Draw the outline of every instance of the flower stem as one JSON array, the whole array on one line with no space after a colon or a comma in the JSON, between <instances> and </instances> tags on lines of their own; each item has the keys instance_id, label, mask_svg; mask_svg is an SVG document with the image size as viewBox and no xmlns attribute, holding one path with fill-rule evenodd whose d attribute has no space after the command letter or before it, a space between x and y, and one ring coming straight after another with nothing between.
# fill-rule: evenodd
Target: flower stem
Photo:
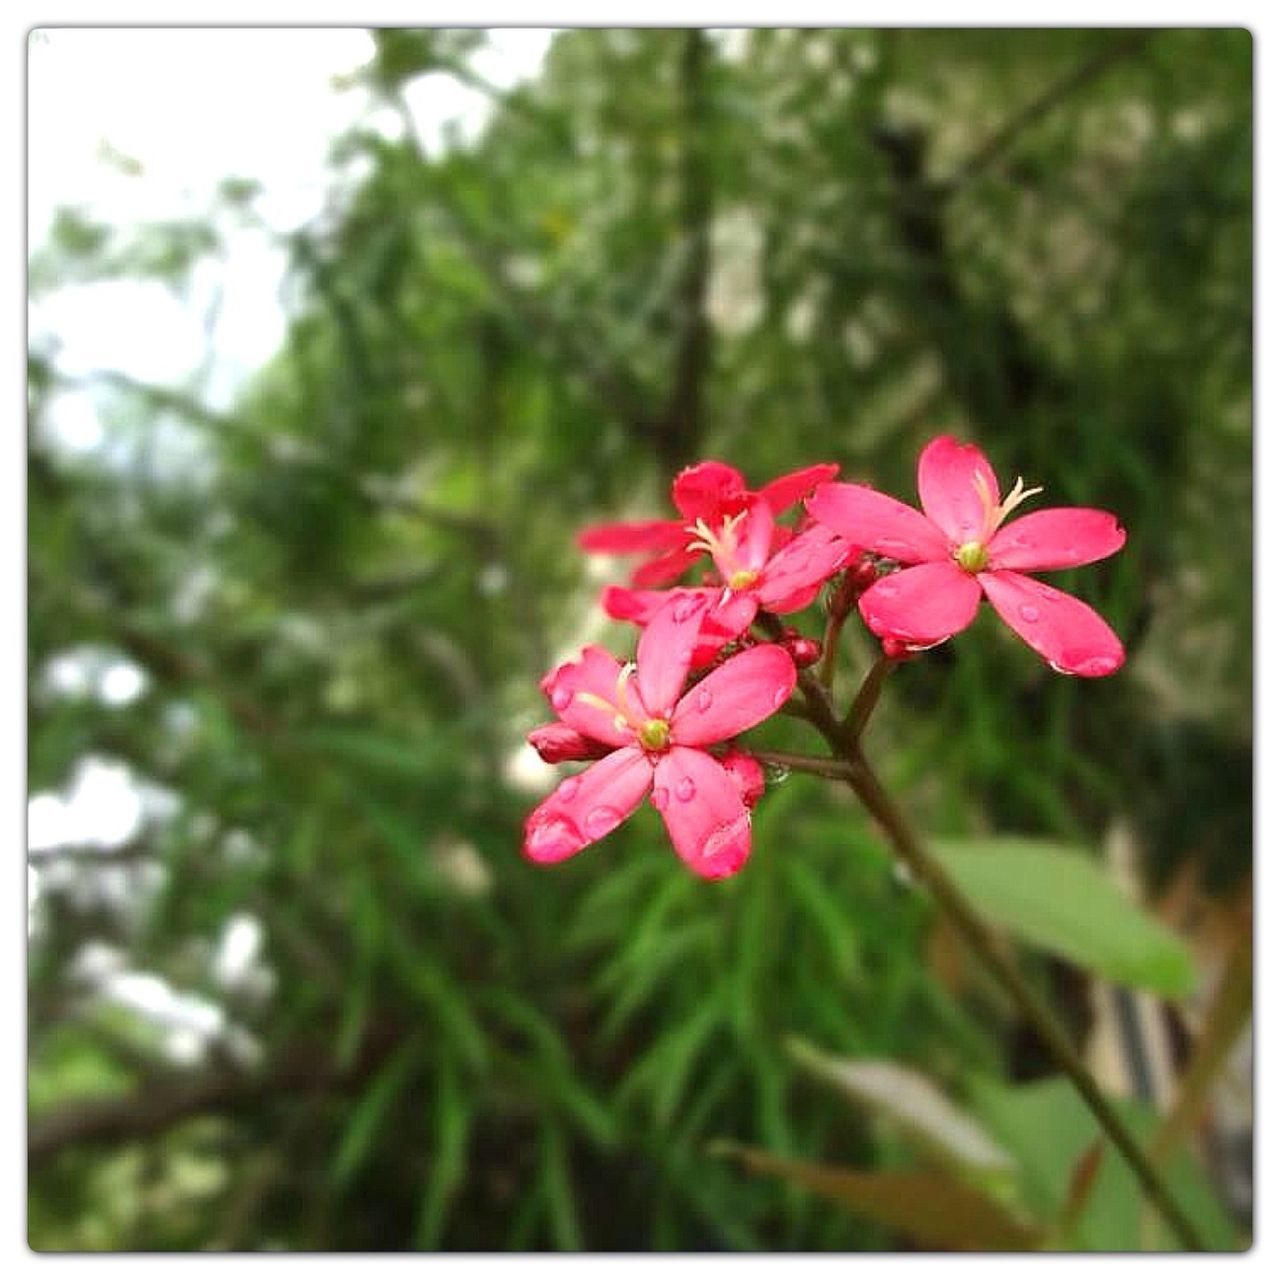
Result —
<instances>
[{"instance_id":1,"label":"flower stem","mask_svg":"<svg viewBox=\"0 0 1280 1280\"><path fill-rule=\"evenodd\" d=\"M843 780L850 779L852 772L851 768L846 762L828 757L823 757L787 752L766 750L750 747L750 753L763 763L798 772L804 772L828 778Z\"/></svg>"},{"instance_id":2,"label":"flower stem","mask_svg":"<svg viewBox=\"0 0 1280 1280\"><path fill-rule=\"evenodd\" d=\"M807 672L799 673L799 686L809 708L811 721L827 741L834 757L848 766L843 778L883 829L895 852L913 876L929 890L942 911L1029 1023L1058 1067L1067 1075L1102 1128L1130 1166L1150 1200L1187 1250L1205 1250L1197 1231L1175 1201L1159 1171L1128 1130L1112 1104L1102 1092L1072 1043L941 865L929 853L865 759L857 735L878 698L883 672L873 681L869 676L853 707L865 706L859 724L852 713L846 722L840 719L825 688ZM781 626L770 616L758 620L766 630Z\"/></svg>"},{"instance_id":3,"label":"flower stem","mask_svg":"<svg viewBox=\"0 0 1280 1280\"><path fill-rule=\"evenodd\" d=\"M879 699L885 678L896 664L896 660L882 654L871 667L843 723L843 729L853 743L859 743L867 723Z\"/></svg>"}]
</instances>

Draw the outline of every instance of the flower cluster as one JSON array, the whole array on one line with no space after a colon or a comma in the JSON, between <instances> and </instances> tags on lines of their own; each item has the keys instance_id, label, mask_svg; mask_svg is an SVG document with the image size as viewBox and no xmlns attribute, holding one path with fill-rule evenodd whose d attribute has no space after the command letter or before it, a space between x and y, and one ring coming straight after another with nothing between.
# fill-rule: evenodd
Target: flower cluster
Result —
<instances>
[{"instance_id":1,"label":"flower cluster","mask_svg":"<svg viewBox=\"0 0 1280 1280\"><path fill-rule=\"evenodd\" d=\"M921 512L867 486L836 481L837 466L825 463L786 475L753 492L734 468L708 460L678 475L671 493L680 518L594 526L579 536L586 552L645 556L627 587L606 587L601 603L609 616L641 627L635 661L625 664L596 645L549 673L540 685L558 719L531 732L529 741L548 762L592 761L586 771L563 780L526 820L524 851L533 862L559 862L612 831L649 796L682 860L698 875L715 879L736 873L750 853L750 810L765 789L761 764L733 740L782 708L797 685L797 671L822 656L819 643L788 626L777 643L759 643L750 631L759 611L784 615L807 608L831 582L830 610L846 612L854 606L892 658L940 644L970 624L985 596L1001 619L1059 673L1095 677L1113 673L1124 663L1124 646L1087 604L1025 574L1084 565L1119 551L1126 535L1112 515L1089 508L1050 508L1009 520L1015 508L1039 492L1018 481L1002 500L994 470L979 448L941 436L923 450L917 470ZM700 585L671 585L706 557L711 560ZM802 501L805 509L791 526L779 518Z\"/></svg>"}]
</instances>

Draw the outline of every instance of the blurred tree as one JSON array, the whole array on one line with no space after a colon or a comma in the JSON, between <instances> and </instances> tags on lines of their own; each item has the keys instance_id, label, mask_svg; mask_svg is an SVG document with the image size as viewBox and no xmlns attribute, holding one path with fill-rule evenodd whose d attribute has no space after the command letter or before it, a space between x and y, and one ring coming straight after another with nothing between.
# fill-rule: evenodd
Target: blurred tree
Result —
<instances>
[{"instance_id":1,"label":"blurred tree","mask_svg":"<svg viewBox=\"0 0 1280 1280\"><path fill-rule=\"evenodd\" d=\"M1162 875L1191 857L1219 891L1247 880L1250 863L1251 46L1245 31L579 31L557 34L536 81L499 92L472 68L482 32L385 31L358 78L401 117L398 138L361 126L333 142L334 188L325 216L288 237L292 318L284 347L227 412L208 407L199 389L145 386L108 371L92 381L113 448L70 457L46 429L50 405L73 384L52 350L31 355L29 501L30 776L33 793L63 788L88 758L112 760L171 801L111 853L66 846L32 854L30 1236L36 1248L885 1248L899 1238L788 1188L748 1180L705 1152L708 1138L728 1134L787 1156L901 1164L897 1138L802 1082L782 1043L801 1032L840 1052L917 1062L950 1087L1008 1074L1006 1012L921 963L930 906L898 882L863 816L806 777L776 786L757 812L754 860L734 883L695 884L672 858L650 813L554 874L521 864L517 829L532 796L519 743L540 714L535 678L583 637L632 638L600 618L574 529L602 515L659 513L671 472L701 455L730 459L756 480L820 459L906 497L919 444L945 428L982 441L1003 475L1045 485L1048 500L1114 509L1130 531L1125 555L1063 584L1100 607L1131 645L1125 675L1096 685L1057 678L994 625L919 660L894 684L872 745L935 832L1022 831L1094 843L1118 816L1135 820ZM32 290L121 275L181 283L232 226L255 222L254 186L230 179L209 219L127 230L67 210L32 260ZM150 973L214 1012L195 1062L181 1066L151 1020L104 996L103 972ZM475 144L428 147L405 92L422 77L453 77L492 96L493 116ZM128 701L59 692L45 679L53 661L87 651L146 674L141 695ZM262 930L257 962L233 978L216 965L237 920Z\"/></svg>"}]
</instances>

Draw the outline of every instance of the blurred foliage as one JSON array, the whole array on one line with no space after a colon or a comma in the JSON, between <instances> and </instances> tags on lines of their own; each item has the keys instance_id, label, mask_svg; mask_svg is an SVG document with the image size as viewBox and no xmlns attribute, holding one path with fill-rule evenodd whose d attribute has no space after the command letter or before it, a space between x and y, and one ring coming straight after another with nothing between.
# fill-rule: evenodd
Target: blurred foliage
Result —
<instances>
[{"instance_id":1,"label":"blurred foliage","mask_svg":"<svg viewBox=\"0 0 1280 1280\"><path fill-rule=\"evenodd\" d=\"M651 811L561 868L521 862L518 827L533 798L521 736L544 716L535 681L554 659L598 635L624 652L632 636L601 618L574 530L602 516L664 514L672 469L706 455L733 461L755 482L819 459L909 497L918 447L942 429L981 441L1003 477L1044 485L1048 501L1113 509L1130 532L1123 555L1057 580L1098 606L1130 645L1131 664L1111 681L1075 682L1052 674L990 618L894 677L869 747L927 829L962 838L1007 831L1095 848L1116 821L1137 831L1154 886L1190 869L1213 892L1239 891L1251 867L1251 42L1245 31L583 31L557 34L537 80L500 92L471 67L483 32L387 31L358 79L401 121L401 134L361 124L332 142L333 186L322 217L288 236L288 339L228 409L191 387L146 386L109 371L89 384L112 446L108 456L62 449L47 420L74 383L46 349L31 353L29 500L30 783L34 793L64 788L88 757L115 761L174 798L123 848L33 854L30 1239L36 1248L879 1249L901 1243L901 1221L863 1216L715 1157L712 1139L887 1173L911 1167L901 1136L806 1078L785 1047L798 1034L844 1057L893 1060L972 1100L1052 1209L1090 1136L1055 1080L1009 1090L1027 1070L1006 1008L922 961L935 925L929 903L897 877L872 827L838 790L808 777L777 778L756 814L753 860L733 882L697 883L677 864ZM206 220L114 229L68 209L32 258L33 292L125 276L177 288L255 217L256 185L230 175ZM177 1064L150 1021L94 994L91 948L222 1011L196 1063ZM453 77L490 96L494 114L478 141L437 148L419 137L405 90L422 77ZM134 701L49 691L48 662L87 647L147 674ZM1078 1230L1093 1247L1132 1248L1138 1201L1118 1188ZM210 957L245 917L264 931L255 981L221 978ZM770 727L777 748L813 749L799 725ZM864 667L871 647L850 633L845 673Z\"/></svg>"}]
</instances>

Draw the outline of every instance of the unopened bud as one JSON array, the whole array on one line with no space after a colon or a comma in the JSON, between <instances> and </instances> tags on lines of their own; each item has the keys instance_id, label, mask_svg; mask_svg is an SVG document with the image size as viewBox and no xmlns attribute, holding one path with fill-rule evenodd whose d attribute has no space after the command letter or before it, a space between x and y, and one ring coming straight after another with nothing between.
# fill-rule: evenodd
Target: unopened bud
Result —
<instances>
[{"instance_id":1,"label":"unopened bud","mask_svg":"<svg viewBox=\"0 0 1280 1280\"><path fill-rule=\"evenodd\" d=\"M834 618L842 620L852 611L861 595L878 580L878 572L874 558L854 547L847 558L843 576L829 599L828 612Z\"/></svg>"},{"instance_id":2,"label":"unopened bud","mask_svg":"<svg viewBox=\"0 0 1280 1280\"><path fill-rule=\"evenodd\" d=\"M612 749L606 745L590 740L566 725L555 723L537 727L529 733L527 740L545 762L552 764L599 758Z\"/></svg>"},{"instance_id":3,"label":"unopened bud","mask_svg":"<svg viewBox=\"0 0 1280 1280\"><path fill-rule=\"evenodd\" d=\"M823 654L823 645L815 639L801 635L786 641L785 646L790 654L797 668L803 669L813 665L820 660Z\"/></svg>"}]
</instances>

